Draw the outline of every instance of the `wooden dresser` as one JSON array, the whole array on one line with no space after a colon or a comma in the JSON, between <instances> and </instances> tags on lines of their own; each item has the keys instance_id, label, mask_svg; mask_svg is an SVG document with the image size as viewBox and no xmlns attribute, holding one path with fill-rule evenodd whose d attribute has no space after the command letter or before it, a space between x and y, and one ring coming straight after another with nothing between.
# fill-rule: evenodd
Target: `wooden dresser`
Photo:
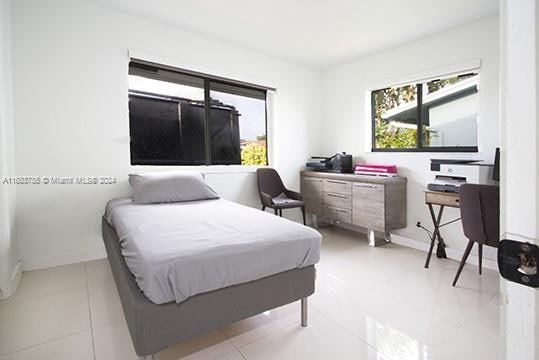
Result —
<instances>
[{"instance_id":1,"label":"wooden dresser","mask_svg":"<svg viewBox=\"0 0 539 360\"><path fill-rule=\"evenodd\" d=\"M308 171L301 171L301 191L305 201L306 212L313 217L313 223L317 224L318 218L330 223L341 223L354 225L367 230L370 244L374 246L383 244L390 240L390 231L406 227L406 189L407 179L403 177L395 177L391 178L363 175L331 173Z\"/></svg>"}]
</instances>

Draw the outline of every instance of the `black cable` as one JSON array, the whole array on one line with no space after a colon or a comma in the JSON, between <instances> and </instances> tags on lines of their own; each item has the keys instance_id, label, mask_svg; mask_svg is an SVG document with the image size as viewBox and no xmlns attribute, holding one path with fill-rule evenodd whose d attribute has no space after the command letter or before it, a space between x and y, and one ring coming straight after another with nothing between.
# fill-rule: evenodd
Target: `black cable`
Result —
<instances>
[{"instance_id":1,"label":"black cable","mask_svg":"<svg viewBox=\"0 0 539 360\"><path fill-rule=\"evenodd\" d=\"M439 258L447 258L447 255L445 250L446 246L444 241L440 234L438 232L438 240L436 252L436 256ZM422 225L420 221L416 222L416 227L420 228L426 232L428 236L430 241L432 241L433 236L433 232L428 229Z\"/></svg>"},{"instance_id":2,"label":"black cable","mask_svg":"<svg viewBox=\"0 0 539 360\"><path fill-rule=\"evenodd\" d=\"M417 227L425 231L428 235L431 240L432 238L433 233L428 229L426 227L422 226L420 221L419 220L416 224L416 228Z\"/></svg>"}]
</instances>

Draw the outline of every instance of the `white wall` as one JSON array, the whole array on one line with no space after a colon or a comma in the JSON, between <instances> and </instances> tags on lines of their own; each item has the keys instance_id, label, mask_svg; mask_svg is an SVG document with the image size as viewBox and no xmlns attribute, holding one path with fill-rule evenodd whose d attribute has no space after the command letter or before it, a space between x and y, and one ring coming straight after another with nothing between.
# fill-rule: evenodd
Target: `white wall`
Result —
<instances>
[{"instance_id":1,"label":"white wall","mask_svg":"<svg viewBox=\"0 0 539 360\"><path fill-rule=\"evenodd\" d=\"M148 21L77 0L18 0L13 3L14 81L17 174L45 176L116 176L120 183L116 185L35 185L18 187L17 214L17 230L24 269L39 268L105 256L100 236L100 220L107 199L129 194L126 179L129 172L147 169L129 166L127 83L128 48L173 64L227 77L277 87L269 136L270 145L274 150L270 159L290 187L299 189L299 171L318 139L308 131L312 123L317 123L319 105L317 89L321 86L319 73L171 27ZM207 177L209 183L225 197L248 205L259 206L254 173L210 168Z\"/></svg>"},{"instance_id":2,"label":"white wall","mask_svg":"<svg viewBox=\"0 0 539 360\"><path fill-rule=\"evenodd\" d=\"M438 34L340 66L327 70L323 75L323 88L324 118L323 129L324 139L319 149L320 153L330 154L339 151L346 151L355 155L358 160L380 163L392 163L398 166L400 174L408 178L408 187L407 228L394 232L402 236L424 242L428 241L426 235L414 226L417 220L428 226L432 226L424 200L423 190L433 177L429 169L430 158L472 158L483 159L492 163L494 155L494 148L499 145L499 111L498 66L499 32L498 18L492 18ZM370 131L370 119L366 111L365 93L367 89L383 84L388 85L393 81L414 80L415 76L477 59L481 59L480 84L480 123L478 129L480 154L402 153L372 153L367 151L370 146L367 135ZM442 234L448 245L448 256L460 257L467 241L463 236L460 223L455 223L444 228ZM458 217L458 210L448 209L445 214L447 220ZM495 250L487 249L484 256L495 259Z\"/></svg>"},{"instance_id":3,"label":"white wall","mask_svg":"<svg viewBox=\"0 0 539 360\"><path fill-rule=\"evenodd\" d=\"M14 175L13 117L12 80L11 39L10 6L10 0L0 0L0 179ZM0 298L9 296L15 289L19 278L17 250L14 230L15 226L15 186L5 185L0 182Z\"/></svg>"},{"instance_id":4,"label":"white wall","mask_svg":"<svg viewBox=\"0 0 539 360\"><path fill-rule=\"evenodd\" d=\"M271 165L277 168L290 188L299 188L299 170L309 155L348 151L361 160L398 164L402 175L408 176L408 227L395 233L425 243L427 237L413 225L418 220L430 226L422 191L430 180L429 159L435 157L481 158L492 162L495 146L499 145L498 104L498 19L494 18L442 33L331 69L320 73L227 44L78 0L52 0L45 3L38 0L19 0L12 3L16 171L18 175L57 176L115 176L120 182L116 185L47 185L17 186L17 235L25 269L45 267L105 256L100 237L100 217L107 199L129 194L126 177L129 172L149 169L129 166L127 91L128 49L171 64L232 78L276 87L269 130ZM365 90L373 85L409 77L475 59L481 59L479 154L367 153L366 133L369 122L365 115ZM233 169L202 168L207 174L208 182L226 198L251 206L259 206L254 173ZM450 256L460 256L466 241L458 223L443 229ZM449 209L446 214L448 220L458 216L458 211ZM494 251L485 251L487 257L494 258ZM298 212L289 215L297 219Z\"/></svg>"}]
</instances>

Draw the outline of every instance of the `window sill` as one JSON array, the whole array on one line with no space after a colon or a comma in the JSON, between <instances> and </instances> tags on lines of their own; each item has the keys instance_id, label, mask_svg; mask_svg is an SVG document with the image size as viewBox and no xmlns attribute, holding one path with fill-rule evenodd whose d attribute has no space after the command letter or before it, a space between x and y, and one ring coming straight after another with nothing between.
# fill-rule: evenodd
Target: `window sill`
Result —
<instances>
[{"instance_id":1,"label":"window sill","mask_svg":"<svg viewBox=\"0 0 539 360\"><path fill-rule=\"evenodd\" d=\"M200 171L206 174L225 174L246 173L255 173L258 168L264 168L268 166L256 165L212 165L210 166L201 166ZM198 167L194 167L195 169Z\"/></svg>"},{"instance_id":2,"label":"window sill","mask_svg":"<svg viewBox=\"0 0 539 360\"><path fill-rule=\"evenodd\" d=\"M136 171L152 172L157 171L198 171L205 174L232 174L251 173L255 173L258 168L263 168L268 166L256 165L195 165L173 166L162 166L140 165L131 165L133 169L136 169Z\"/></svg>"},{"instance_id":3,"label":"window sill","mask_svg":"<svg viewBox=\"0 0 539 360\"><path fill-rule=\"evenodd\" d=\"M385 153L383 152L392 153L398 152L407 153L478 153L478 147L469 146L471 147L450 147L428 148L387 148L371 149L370 152L375 153Z\"/></svg>"}]
</instances>

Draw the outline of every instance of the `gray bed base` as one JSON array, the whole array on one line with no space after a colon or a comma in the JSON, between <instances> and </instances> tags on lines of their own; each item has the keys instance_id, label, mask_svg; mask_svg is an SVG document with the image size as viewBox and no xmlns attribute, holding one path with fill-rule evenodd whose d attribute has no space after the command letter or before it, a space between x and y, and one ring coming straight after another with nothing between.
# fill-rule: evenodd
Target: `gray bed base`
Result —
<instances>
[{"instance_id":1,"label":"gray bed base","mask_svg":"<svg viewBox=\"0 0 539 360\"><path fill-rule=\"evenodd\" d=\"M242 284L224 288L194 296L178 304L174 302L158 305L148 300L140 290L121 253L120 242L114 229L103 217L102 222L102 234L112 271L119 293L124 313L137 355L144 359L153 358L153 354L179 342L220 328L229 324L295 301L301 300L301 326L307 326L307 297L314 293L315 281L315 270L314 266L290 270L257 280Z\"/></svg>"}]
</instances>

